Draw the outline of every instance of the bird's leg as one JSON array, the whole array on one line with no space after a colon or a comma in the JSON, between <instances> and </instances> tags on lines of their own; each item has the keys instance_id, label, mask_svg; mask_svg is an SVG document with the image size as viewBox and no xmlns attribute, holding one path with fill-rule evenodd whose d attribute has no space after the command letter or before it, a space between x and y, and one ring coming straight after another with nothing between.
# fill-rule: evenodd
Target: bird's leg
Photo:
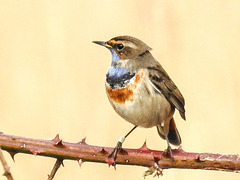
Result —
<instances>
[{"instance_id":1,"label":"bird's leg","mask_svg":"<svg viewBox=\"0 0 240 180\"><path fill-rule=\"evenodd\" d=\"M114 149L108 157L109 159L113 159L113 161L114 161L112 165L114 166L116 165L116 161L118 152L122 149L122 145L125 140L129 134L131 134L132 131L138 127L136 126L135 126L124 136L123 136L119 139L117 144Z\"/></svg>"},{"instance_id":2,"label":"bird's leg","mask_svg":"<svg viewBox=\"0 0 240 180\"><path fill-rule=\"evenodd\" d=\"M167 147L166 150L164 150L161 156L169 156L172 161L173 159L172 149L169 142L167 138L166 139L167 143Z\"/></svg>"},{"instance_id":3,"label":"bird's leg","mask_svg":"<svg viewBox=\"0 0 240 180\"><path fill-rule=\"evenodd\" d=\"M167 147L166 152L169 153L171 159L173 160L172 150L167 136L166 133L165 136L167 143ZM165 131L163 132L165 133Z\"/></svg>"},{"instance_id":4,"label":"bird's leg","mask_svg":"<svg viewBox=\"0 0 240 180\"><path fill-rule=\"evenodd\" d=\"M162 129L161 130L163 133L167 142L167 146L166 153L169 153L171 159L173 160L172 151L169 141L166 131L165 131L164 127L160 126L158 126Z\"/></svg>"},{"instance_id":5,"label":"bird's leg","mask_svg":"<svg viewBox=\"0 0 240 180\"><path fill-rule=\"evenodd\" d=\"M172 150L169 142L168 138L166 138L167 142L167 147L168 145L167 150L167 152L169 152L171 160L172 159L173 160Z\"/></svg>"}]
</instances>

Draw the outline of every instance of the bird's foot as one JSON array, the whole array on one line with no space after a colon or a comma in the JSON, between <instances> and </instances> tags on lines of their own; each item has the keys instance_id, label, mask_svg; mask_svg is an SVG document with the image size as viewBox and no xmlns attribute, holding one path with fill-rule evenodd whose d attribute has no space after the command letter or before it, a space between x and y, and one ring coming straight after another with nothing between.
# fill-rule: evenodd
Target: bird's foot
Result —
<instances>
[{"instance_id":1,"label":"bird's foot","mask_svg":"<svg viewBox=\"0 0 240 180\"><path fill-rule=\"evenodd\" d=\"M108 161L107 159L108 164L113 166L116 167L116 163L117 155L120 150L121 148L122 150L122 144L119 140L118 142L114 149L108 157Z\"/></svg>"},{"instance_id":2,"label":"bird's foot","mask_svg":"<svg viewBox=\"0 0 240 180\"><path fill-rule=\"evenodd\" d=\"M127 155L128 154L127 151L126 152L123 148L122 150L122 141L118 141L118 142L114 149L108 157L106 161L109 165L110 166L112 165L116 170L116 162L118 153L119 153L123 155Z\"/></svg>"},{"instance_id":3,"label":"bird's foot","mask_svg":"<svg viewBox=\"0 0 240 180\"><path fill-rule=\"evenodd\" d=\"M170 158L173 162L173 156L171 146L168 146L166 150L165 149L161 155L161 157L165 157Z\"/></svg>"}]
</instances>

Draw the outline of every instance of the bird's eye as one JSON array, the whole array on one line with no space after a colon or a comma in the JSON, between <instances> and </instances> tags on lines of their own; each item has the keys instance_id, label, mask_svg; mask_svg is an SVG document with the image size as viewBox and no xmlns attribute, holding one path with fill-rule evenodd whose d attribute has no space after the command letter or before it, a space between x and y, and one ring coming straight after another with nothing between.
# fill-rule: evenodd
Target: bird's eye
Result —
<instances>
[{"instance_id":1,"label":"bird's eye","mask_svg":"<svg viewBox=\"0 0 240 180\"><path fill-rule=\"evenodd\" d=\"M117 44L116 47L119 51L120 50L124 48L124 45L122 44Z\"/></svg>"}]
</instances>

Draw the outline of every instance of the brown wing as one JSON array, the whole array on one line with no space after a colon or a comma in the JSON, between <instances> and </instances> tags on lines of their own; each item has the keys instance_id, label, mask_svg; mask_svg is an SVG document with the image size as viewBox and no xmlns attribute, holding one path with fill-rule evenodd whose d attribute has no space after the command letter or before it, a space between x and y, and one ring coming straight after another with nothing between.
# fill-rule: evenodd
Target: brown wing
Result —
<instances>
[{"instance_id":1,"label":"brown wing","mask_svg":"<svg viewBox=\"0 0 240 180\"><path fill-rule=\"evenodd\" d=\"M149 77L154 87L158 92L163 94L168 101L178 110L181 116L185 121L186 119L185 114L185 110L184 105L185 107L185 102L184 98L179 90L172 80L170 78L166 72L162 67L161 65L159 65L152 67L148 67L149 71Z\"/></svg>"}]
</instances>

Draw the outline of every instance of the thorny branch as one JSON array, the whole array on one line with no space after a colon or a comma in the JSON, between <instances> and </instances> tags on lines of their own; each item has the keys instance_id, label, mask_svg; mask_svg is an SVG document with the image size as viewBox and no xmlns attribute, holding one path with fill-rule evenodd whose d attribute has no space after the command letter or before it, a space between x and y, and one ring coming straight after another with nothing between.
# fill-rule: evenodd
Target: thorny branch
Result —
<instances>
[{"instance_id":1,"label":"thorny branch","mask_svg":"<svg viewBox=\"0 0 240 180\"><path fill-rule=\"evenodd\" d=\"M47 180L52 180L54 177L57 171L63 163L63 160L61 159L57 159L55 164L52 170L50 175L49 175Z\"/></svg>"},{"instance_id":2,"label":"thorny branch","mask_svg":"<svg viewBox=\"0 0 240 180\"><path fill-rule=\"evenodd\" d=\"M130 165L135 165L147 167L153 167L153 170L149 169L145 175L152 174L156 169L161 176L162 169L174 168L187 169L198 169L213 170L235 172L240 172L240 155L227 155L208 153L198 153L186 152L180 148L172 150L173 160L169 158L168 153L161 151L152 150L147 147L145 142L142 147L138 149L125 149L118 153L117 164ZM85 139L77 143L73 143L65 142L60 139L58 135L52 140L45 140L22 137L4 134L2 132L0 135L0 147L4 150L8 151L13 158L16 153L24 153L43 156L51 157L62 160L68 159L78 161L79 165L86 161L92 162L107 163L112 166L113 160L107 158L113 149L114 148L109 147L105 147L89 145L85 142Z\"/></svg>"},{"instance_id":3,"label":"thorny branch","mask_svg":"<svg viewBox=\"0 0 240 180\"><path fill-rule=\"evenodd\" d=\"M13 177L10 171L10 167L8 166L7 162L4 157L1 148L0 150L0 160L2 164L4 171L3 175L6 176L7 179L9 180L13 180Z\"/></svg>"}]
</instances>

